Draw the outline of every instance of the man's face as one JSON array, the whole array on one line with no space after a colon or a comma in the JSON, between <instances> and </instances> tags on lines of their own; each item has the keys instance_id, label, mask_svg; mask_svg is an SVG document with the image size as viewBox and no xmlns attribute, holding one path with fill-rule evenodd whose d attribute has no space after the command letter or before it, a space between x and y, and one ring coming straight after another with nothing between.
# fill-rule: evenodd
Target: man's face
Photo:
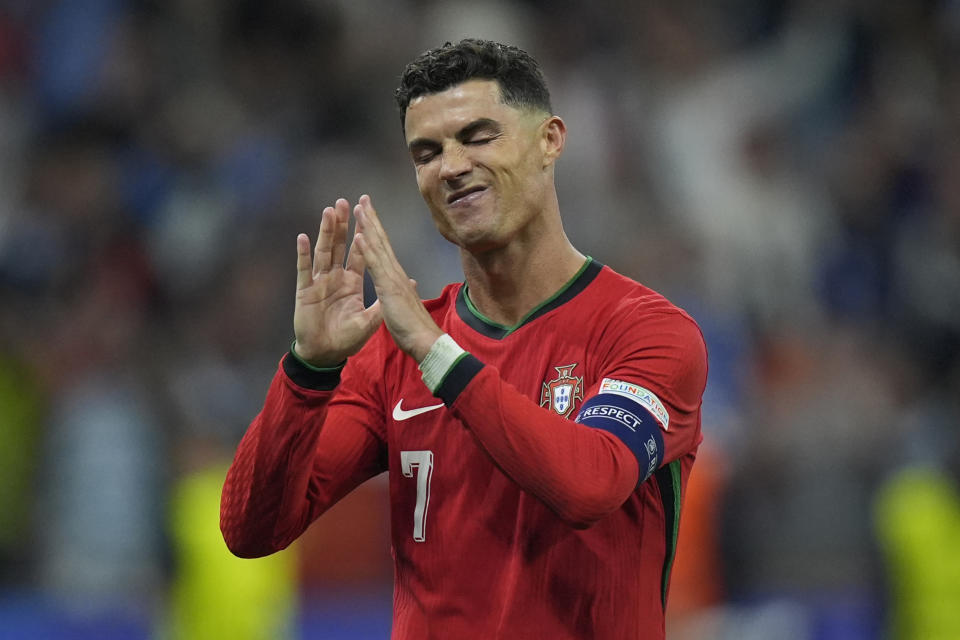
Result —
<instances>
[{"instance_id":1,"label":"man's face","mask_svg":"<svg viewBox=\"0 0 960 640\"><path fill-rule=\"evenodd\" d=\"M552 176L544 159L543 130L548 115L508 106L502 102L499 85L493 80L470 80L438 93L421 96L410 102L405 117L406 140L415 166L419 189L431 212L440 233L450 241L473 252L481 252L505 246L543 209L546 185L552 184Z\"/></svg>"}]
</instances>

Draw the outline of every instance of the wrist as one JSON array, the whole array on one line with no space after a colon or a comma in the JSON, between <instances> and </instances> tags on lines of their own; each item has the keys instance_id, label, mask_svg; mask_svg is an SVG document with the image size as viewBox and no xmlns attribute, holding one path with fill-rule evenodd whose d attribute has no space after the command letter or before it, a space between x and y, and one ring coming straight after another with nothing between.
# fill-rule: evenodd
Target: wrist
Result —
<instances>
[{"instance_id":1,"label":"wrist","mask_svg":"<svg viewBox=\"0 0 960 640\"><path fill-rule=\"evenodd\" d=\"M454 368L459 361L468 355L448 334L442 333L433 343L425 356L420 363L419 368L421 372L423 381L432 393L436 393L449 372Z\"/></svg>"},{"instance_id":2,"label":"wrist","mask_svg":"<svg viewBox=\"0 0 960 640\"><path fill-rule=\"evenodd\" d=\"M298 341L294 340L290 349L291 354L302 364L310 369L318 371L329 371L342 368L345 363L346 359L344 358L317 356L305 353L302 349Z\"/></svg>"},{"instance_id":3,"label":"wrist","mask_svg":"<svg viewBox=\"0 0 960 640\"><path fill-rule=\"evenodd\" d=\"M299 387L319 391L331 391L339 385L344 362L340 366L326 368L316 367L303 360L294 350L294 342L291 346L288 354L281 360L283 370L289 379Z\"/></svg>"},{"instance_id":4,"label":"wrist","mask_svg":"<svg viewBox=\"0 0 960 640\"><path fill-rule=\"evenodd\" d=\"M409 349L408 353L418 364L422 364L424 360L430 352L437 340L446 334L438 330L437 331L426 334L420 339L414 342L413 346Z\"/></svg>"}]
</instances>

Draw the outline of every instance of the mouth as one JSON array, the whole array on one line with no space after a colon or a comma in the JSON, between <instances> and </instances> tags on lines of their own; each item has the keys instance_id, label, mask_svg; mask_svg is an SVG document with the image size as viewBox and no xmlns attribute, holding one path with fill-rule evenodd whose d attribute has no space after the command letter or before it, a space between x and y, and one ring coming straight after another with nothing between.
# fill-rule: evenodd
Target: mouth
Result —
<instances>
[{"instance_id":1,"label":"mouth","mask_svg":"<svg viewBox=\"0 0 960 640\"><path fill-rule=\"evenodd\" d=\"M450 195L447 199L447 204L452 205L465 204L471 202L479 197L479 195L486 191L486 187L478 185L459 190Z\"/></svg>"}]
</instances>

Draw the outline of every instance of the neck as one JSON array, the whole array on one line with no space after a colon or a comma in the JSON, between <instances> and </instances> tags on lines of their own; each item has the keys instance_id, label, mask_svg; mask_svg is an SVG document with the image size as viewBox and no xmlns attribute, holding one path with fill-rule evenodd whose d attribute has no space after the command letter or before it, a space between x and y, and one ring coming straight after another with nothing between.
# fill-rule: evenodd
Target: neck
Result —
<instances>
[{"instance_id":1,"label":"neck","mask_svg":"<svg viewBox=\"0 0 960 640\"><path fill-rule=\"evenodd\" d=\"M559 234L548 234L531 243L515 242L498 249L477 254L461 250L461 259L471 301L480 313L496 323L506 326L515 326L531 311L558 291L578 272L587 258L574 248L561 229Z\"/></svg>"}]
</instances>

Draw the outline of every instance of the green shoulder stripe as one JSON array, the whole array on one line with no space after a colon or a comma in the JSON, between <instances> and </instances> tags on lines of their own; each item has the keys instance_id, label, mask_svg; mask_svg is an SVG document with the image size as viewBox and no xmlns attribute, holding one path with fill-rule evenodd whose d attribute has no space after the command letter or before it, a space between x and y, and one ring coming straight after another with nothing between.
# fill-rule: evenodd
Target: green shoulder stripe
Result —
<instances>
[{"instance_id":1,"label":"green shoulder stripe","mask_svg":"<svg viewBox=\"0 0 960 640\"><path fill-rule=\"evenodd\" d=\"M665 554L662 572L661 592L662 607L666 607L667 596L672 568L676 553L681 507L681 484L680 461L676 460L660 468L655 475L660 492L664 516L665 532Z\"/></svg>"}]
</instances>

